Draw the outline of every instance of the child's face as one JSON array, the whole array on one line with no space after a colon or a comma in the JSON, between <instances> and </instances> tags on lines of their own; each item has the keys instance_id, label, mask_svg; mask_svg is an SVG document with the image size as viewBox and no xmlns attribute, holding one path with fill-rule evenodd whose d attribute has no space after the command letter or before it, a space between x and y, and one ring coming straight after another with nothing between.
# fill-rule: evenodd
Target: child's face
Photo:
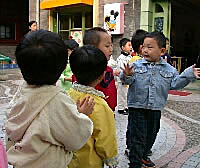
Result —
<instances>
[{"instance_id":1,"label":"child's face","mask_svg":"<svg viewBox=\"0 0 200 168\"><path fill-rule=\"evenodd\" d=\"M123 47L122 45L122 50L130 54L132 50L132 47L131 42L127 42Z\"/></svg>"},{"instance_id":2,"label":"child's face","mask_svg":"<svg viewBox=\"0 0 200 168\"><path fill-rule=\"evenodd\" d=\"M103 32L102 31L100 35L101 35L100 43L99 41L98 48L102 51L103 51L108 61L109 61L112 54L113 48L111 38L112 37L108 34Z\"/></svg>"},{"instance_id":3,"label":"child's face","mask_svg":"<svg viewBox=\"0 0 200 168\"><path fill-rule=\"evenodd\" d=\"M166 51L168 51L169 45L169 41L167 39L166 41Z\"/></svg>"},{"instance_id":4,"label":"child's face","mask_svg":"<svg viewBox=\"0 0 200 168\"><path fill-rule=\"evenodd\" d=\"M167 50L164 48L159 48L157 41L153 38L148 38L148 37L144 39L144 41L142 49L142 54L145 59L146 60L150 62L156 62L160 61L161 54L162 56L165 52Z\"/></svg>"}]
</instances>

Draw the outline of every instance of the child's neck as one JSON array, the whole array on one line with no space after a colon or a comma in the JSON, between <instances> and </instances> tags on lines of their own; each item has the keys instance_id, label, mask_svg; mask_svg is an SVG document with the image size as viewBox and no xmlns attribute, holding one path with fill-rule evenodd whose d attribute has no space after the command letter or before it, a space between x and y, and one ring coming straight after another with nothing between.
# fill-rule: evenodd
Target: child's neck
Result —
<instances>
[{"instance_id":1,"label":"child's neck","mask_svg":"<svg viewBox=\"0 0 200 168\"><path fill-rule=\"evenodd\" d=\"M131 55L127 52L122 50L121 53L122 54L126 56Z\"/></svg>"}]
</instances>

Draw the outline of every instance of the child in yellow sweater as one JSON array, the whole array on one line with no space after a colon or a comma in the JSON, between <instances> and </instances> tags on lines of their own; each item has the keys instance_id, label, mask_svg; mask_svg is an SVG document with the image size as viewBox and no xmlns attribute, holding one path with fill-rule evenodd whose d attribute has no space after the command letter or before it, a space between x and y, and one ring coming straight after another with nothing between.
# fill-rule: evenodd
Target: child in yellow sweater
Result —
<instances>
[{"instance_id":1,"label":"child in yellow sweater","mask_svg":"<svg viewBox=\"0 0 200 168\"><path fill-rule=\"evenodd\" d=\"M104 93L95 89L95 87L104 77L106 70L107 65L107 61L106 57L103 52L99 49L89 45L86 45L72 52L70 59L70 63L71 69L73 73L76 77L79 83L74 83L71 89L69 89L68 93L76 102L79 98L81 100L83 97L88 96L93 97L95 102L94 111L89 117L93 122L94 126L93 134L86 144L78 151L74 152L74 155L68 167L71 168L103 168L105 164L111 168L115 168L118 163L118 158L117 156L118 152L118 148L117 144L115 122L113 112L104 99L105 97Z\"/></svg>"}]
</instances>

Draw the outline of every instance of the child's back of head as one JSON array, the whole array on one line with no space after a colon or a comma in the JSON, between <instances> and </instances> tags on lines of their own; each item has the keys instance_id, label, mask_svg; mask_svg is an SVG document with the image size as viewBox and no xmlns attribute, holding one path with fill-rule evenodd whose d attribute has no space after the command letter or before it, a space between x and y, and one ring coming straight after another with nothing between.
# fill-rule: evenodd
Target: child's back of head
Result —
<instances>
[{"instance_id":1,"label":"child's back of head","mask_svg":"<svg viewBox=\"0 0 200 168\"><path fill-rule=\"evenodd\" d=\"M99 44L101 39L101 33L105 33L108 34L106 30L100 27L96 27L92 28L86 31L83 39L83 44L86 45L95 45L93 46L98 47Z\"/></svg>"},{"instance_id":2,"label":"child's back of head","mask_svg":"<svg viewBox=\"0 0 200 168\"><path fill-rule=\"evenodd\" d=\"M140 46L143 44L144 38L147 33L147 31L140 29L139 29L135 31L132 37L131 41L132 47L134 51L135 52L139 54L141 54L140 51L141 53L140 48Z\"/></svg>"},{"instance_id":3,"label":"child's back of head","mask_svg":"<svg viewBox=\"0 0 200 168\"><path fill-rule=\"evenodd\" d=\"M77 49L78 50L73 51L70 57L70 63L71 69L73 73L76 77L79 84L85 85L89 85L98 79L100 75L102 75L106 69L107 65L107 60L105 54L99 49L93 46L87 45L82 47Z\"/></svg>"},{"instance_id":4,"label":"child's back of head","mask_svg":"<svg viewBox=\"0 0 200 168\"><path fill-rule=\"evenodd\" d=\"M79 44L73 39L68 39L64 41L65 45L66 45L67 49L74 50L79 47Z\"/></svg>"},{"instance_id":5,"label":"child's back of head","mask_svg":"<svg viewBox=\"0 0 200 168\"><path fill-rule=\"evenodd\" d=\"M27 35L20 43L17 47L15 52L16 58L18 64L24 79L28 84L37 85L50 85L55 84L58 79L63 71L66 67L67 61L67 50L65 45L63 41L58 34L44 30L38 30Z\"/></svg>"}]
</instances>

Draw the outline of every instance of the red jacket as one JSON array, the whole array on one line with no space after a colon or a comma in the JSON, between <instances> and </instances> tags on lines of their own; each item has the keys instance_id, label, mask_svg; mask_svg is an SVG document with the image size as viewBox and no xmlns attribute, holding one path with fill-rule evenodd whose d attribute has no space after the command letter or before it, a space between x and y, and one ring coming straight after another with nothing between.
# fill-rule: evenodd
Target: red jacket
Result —
<instances>
[{"instance_id":1,"label":"red jacket","mask_svg":"<svg viewBox=\"0 0 200 168\"><path fill-rule=\"evenodd\" d=\"M106 97L107 95L107 98L105 100L108 104L110 108L114 111L116 106L117 106L117 90L115 84L114 76L113 73L113 69L111 67L107 66L106 72L104 78L95 88L96 89L103 92ZM72 77L72 82L77 81L74 75Z\"/></svg>"}]
</instances>

